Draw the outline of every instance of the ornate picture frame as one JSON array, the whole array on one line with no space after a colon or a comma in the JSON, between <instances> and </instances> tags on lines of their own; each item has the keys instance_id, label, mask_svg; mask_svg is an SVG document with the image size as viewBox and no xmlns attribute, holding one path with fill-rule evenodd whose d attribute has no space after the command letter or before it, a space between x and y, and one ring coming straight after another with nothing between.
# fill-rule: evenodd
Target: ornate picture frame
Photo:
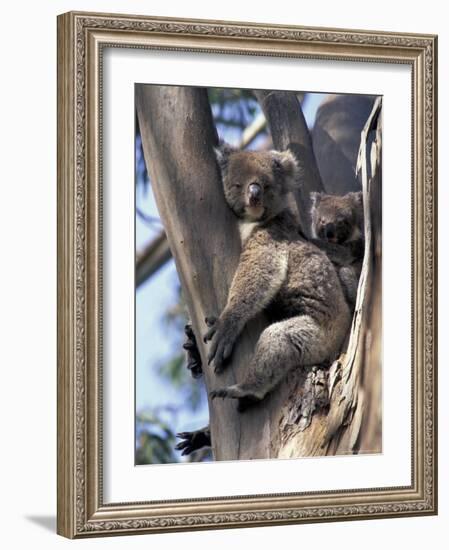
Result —
<instances>
[{"instance_id":1,"label":"ornate picture frame","mask_svg":"<svg viewBox=\"0 0 449 550\"><path fill-rule=\"evenodd\" d=\"M57 529L59 534L71 538L94 536L272 525L309 522L429 515L437 513L437 187L437 36L427 35L296 27L121 15L69 12L58 17L58 512ZM411 258L412 301L411 322L411 478L411 485L368 488L266 494L261 486L261 494L153 500L150 493L146 502L104 502L103 435L103 217L102 98L103 76L102 56L105 48L122 48L304 59L405 65L411 68L412 175L411 188L412 249Z\"/></svg>"}]
</instances>

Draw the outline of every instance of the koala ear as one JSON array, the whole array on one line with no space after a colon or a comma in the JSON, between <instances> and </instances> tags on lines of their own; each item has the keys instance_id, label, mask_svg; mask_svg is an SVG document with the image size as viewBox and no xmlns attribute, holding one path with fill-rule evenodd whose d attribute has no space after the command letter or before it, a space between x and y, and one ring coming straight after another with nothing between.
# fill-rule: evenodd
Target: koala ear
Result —
<instances>
[{"instance_id":1,"label":"koala ear","mask_svg":"<svg viewBox=\"0 0 449 550\"><path fill-rule=\"evenodd\" d=\"M228 163L229 158L231 154L237 151L235 148L223 141L219 145L219 146L214 148L215 155L221 171L225 171Z\"/></svg>"},{"instance_id":2,"label":"koala ear","mask_svg":"<svg viewBox=\"0 0 449 550\"><path fill-rule=\"evenodd\" d=\"M314 208L318 207L319 204L323 195L323 193L319 192L312 192L310 193L310 197L312 204L312 208Z\"/></svg>"},{"instance_id":3,"label":"koala ear","mask_svg":"<svg viewBox=\"0 0 449 550\"><path fill-rule=\"evenodd\" d=\"M361 191L357 191L359 192L350 192L349 195L354 202L357 206L363 206L363 192Z\"/></svg>"},{"instance_id":4,"label":"koala ear","mask_svg":"<svg viewBox=\"0 0 449 550\"><path fill-rule=\"evenodd\" d=\"M273 162L273 166L274 170L281 171L286 178L291 179L295 179L298 173L298 163L294 155L290 150L286 150L281 152L273 150L269 152L272 154Z\"/></svg>"}]
</instances>

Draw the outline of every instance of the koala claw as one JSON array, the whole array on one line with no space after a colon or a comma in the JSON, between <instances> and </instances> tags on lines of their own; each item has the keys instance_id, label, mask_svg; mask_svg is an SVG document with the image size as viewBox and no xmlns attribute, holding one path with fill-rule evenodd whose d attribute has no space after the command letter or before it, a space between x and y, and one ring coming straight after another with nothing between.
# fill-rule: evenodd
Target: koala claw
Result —
<instances>
[{"instance_id":1,"label":"koala claw","mask_svg":"<svg viewBox=\"0 0 449 550\"><path fill-rule=\"evenodd\" d=\"M204 335L203 339L204 343L206 343L212 339L217 330L217 327L213 326L215 327L211 327Z\"/></svg>"},{"instance_id":2,"label":"koala claw","mask_svg":"<svg viewBox=\"0 0 449 550\"><path fill-rule=\"evenodd\" d=\"M191 324L186 324L184 329L185 335L185 340L182 347L186 350L187 358L187 367L190 371L193 378L199 378L202 374L202 368L201 357L198 349L195 335L192 328Z\"/></svg>"},{"instance_id":3,"label":"koala claw","mask_svg":"<svg viewBox=\"0 0 449 550\"><path fill-rule=\"evenodd\" d=\"M239 412L243 412L249 407L259 402L262 398L250 391L246 391L237 384L230 386L217 389L210 392L211 399L214 399L218 397L224 398L238 399L238 406L237 408Z\"/></svg>"},{"instance_id":4,"label":"koala claw","mask_svg":"<svg viewBox=\"0 0 449 550\"><path fill-rule=\"evenodd\" d=\"M232 341L224 337L219 338L217 334L212 343L210 351L208 357L208 364L210 365L213 360L214 362L214 370L216 374L220 373L223 369L224 366L229 359L231 357L234 345Z\"/></svg>"},{"instance_id":5,"label":"koala claw","mask_svg":"<svg viewBox=\"0 0 449 550\"><path fill-rule=\"evenodd\" d=\"M215 362L215 371L216 373L221 372L223 364L223 363L227 362L230 357L232 354L233 348L233 344L230 343L225 345L222 348L222 352L220 361L217 364L217 359Z\"/></svg>"},{"instance_id":6,"label":"koala claw","mask_svg":"<svg viewBox=\"0 0 449 550\"><path fill-rule=\"evenodd\" d=\"M209 394L212 400L218 397L222 397L224 399L226 396L227 398L227 389L229 388L219 388L221 389L213 390L209 393L211 394Z\"/></svg>"},{"instance_id":7,"label":"koala claw","mask_svg":"<svg viewBox=\"0 0 449 550\"><path fill-rule=\"evenodd\" d=\"M209 328L203 338L205 343L211 341L211 343L207 359L208 365L210 365L214 360L215 369L215 373L220 373L225 365L231 357L237 335L234 327L229 323L231 322L221 319L217 319L213 317L206 318L206 322Z\"/></svg>"},{"instance_id":8,"label":"koala claw","mask_svg":"<svg viewBox=\"0 0 449 550\"><path fill-rule=\"evenodd\" d=\"M181 455L183 456L191 454L194 451L202 448L211 445L211 440L209 427L208 427L192 432L181 432L176 434L176 437L180 438L182 441L178 442L174 449L181 451Z\"/></svg>"},{"instance_id":9,"label":"koala claw","mask_svg":"<svg viewBox=\"0 0 449 550\"><path fill-rule=\"evenodd\" d=\"M217 397L238 399L248 397L252 398L256 400L260 400L254 393L249 391L245 391L239 384L236 384L226 387L219 388L210 392L210 397L213 399Z\"/></svg>"},{"instance_id":10,"label":"koala claw","mask_svg":"<svg viewBox=\"0 0 449 550\"><path fill-rule=\"evenodd\" d=\"M204 335L203 339L204 343L206 343L212 339L217 330L217 319L214 317L205 317L205 322L209 329Z\"/></svg>"}]
</instances>

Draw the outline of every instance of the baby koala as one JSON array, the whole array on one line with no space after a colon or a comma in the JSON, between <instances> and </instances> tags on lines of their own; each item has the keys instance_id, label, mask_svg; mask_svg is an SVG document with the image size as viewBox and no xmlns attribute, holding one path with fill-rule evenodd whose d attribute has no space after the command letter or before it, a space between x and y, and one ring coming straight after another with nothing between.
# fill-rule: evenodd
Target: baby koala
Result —
<instances>
[{"instance_id":1,"label":"baby koala","mask_svg":"<svg viewBox=\"0 0 449 550\"><path fill-rule=\"evenodd\" d=\"M350 325L350 311L335 267L323 251L299 235L295 218L288 206L288 193L297 182L298 168L294 155L289 151L248 152L236 150L227 145L223 145L215 151L221 172L225 198L236 217L240 230L242 249L238 265L230 288L226 306L217 319L207 318L209 328L204 337L205 342L211 341L208 360L214 362L215 372L220 373L230 359L236 343L247 322L264 310L272 322L261 334L243 379L239 383L211 391L211 397L235 398L239 400L241 410L250 403L260 401L279 384L291 369L331 362L337 357Z\"/></svg>"},{"instance_id":2,"label":"baby koala","mask_svg":"<svg viewBox=\"0 0 449 550\"><path fill-rule=\"evenodd\" d=\"M339 277L344 289L347 300L352 309L354 308L357 294L358 286L363 260L365 243L364 236L363 192L351 192L342 196L330 195L313 191L310 196L312 201L311 218L313 242L325 251L338 270Z\"/></svg>"}]
</instances>

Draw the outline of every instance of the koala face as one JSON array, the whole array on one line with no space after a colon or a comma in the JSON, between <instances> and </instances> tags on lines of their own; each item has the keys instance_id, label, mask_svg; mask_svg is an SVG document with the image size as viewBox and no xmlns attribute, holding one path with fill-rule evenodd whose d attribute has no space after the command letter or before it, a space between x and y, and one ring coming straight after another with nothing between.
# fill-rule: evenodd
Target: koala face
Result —
<instances>
[{"instance_id":1,"label":"koala face","mask_svg":"<svg viewBox=\"0 0 449 550\"><path fill-rule=\"evenodd\" d=\"M265 151L259 152L235 150L226 144L215 150L221 171L225 197L230 207L238 217L250 221L261 221L270 219L281 211L286 205L286 196L297 175L298 166L292 152Z\"/></svg>"},{"instance_id":2,"label":"koala face","mask_svg":"<svg viewBox=\"0 0 449 550\"><path fill-rule=\"evenodd\" d=\"M349 193L343 196L325 195L327 194L311 192L312 206L311 212L312 222L312 230L316 238L334 243L343 244L360 236L363 222L363 213L362 192Z\"/></svg>"}]
</instances>

